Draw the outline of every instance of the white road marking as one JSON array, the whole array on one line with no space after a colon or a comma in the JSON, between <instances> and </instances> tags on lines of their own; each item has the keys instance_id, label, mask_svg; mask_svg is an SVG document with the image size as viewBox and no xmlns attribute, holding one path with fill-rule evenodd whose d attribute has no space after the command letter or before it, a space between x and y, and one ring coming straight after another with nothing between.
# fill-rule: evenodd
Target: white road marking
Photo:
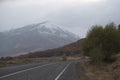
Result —
<instances>
[{"instance_id":1,"label":"white road marking","mask_svg":"<svg viewBox=\"0 0 120 80\"><path fill-rule=\"evenodd\" d=\"M23 70L13 73L3 76L0 77L0 79L11 76L21 73L26 71L33 70L34 69L43 67L48 65L55 64L57 63L49 63L51 64L47 64L35 67Z\"/></svg>"},{"instance_id":2,"label":"white road marking","mask_svg":"<svg viewBox=\"0 0 120 80\"><path fill-rule=\"evenodd\" d=\"M58 80L60 77L65 71L69 66L71 63L69 63L62 71L55 79L56 80Z\"/></svg>"}]
</instances>

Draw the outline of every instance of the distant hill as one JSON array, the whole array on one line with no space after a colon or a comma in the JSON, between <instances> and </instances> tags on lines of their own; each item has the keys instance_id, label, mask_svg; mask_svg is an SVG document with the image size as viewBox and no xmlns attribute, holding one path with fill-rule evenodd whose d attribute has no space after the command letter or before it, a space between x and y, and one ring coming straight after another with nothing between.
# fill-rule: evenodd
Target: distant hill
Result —
<instances>
[{"instance_id":1,"label":"distant hill","mask_svg":"<svg viewBox=\"0 0 120 80\"><path fill-rule=\"evenodd\" d=\"M26 53L30 52L46 50L61 47L59 46L63 46L70 43L77 41L79 38L79 37L72 33L64 29L60 28L60 26L53 24L49 22L43 22L41 23L33 24L25 26L21 28L16 29L4 32L1 32L0 35L0 56L5 56L20 55L24 53Z\"/></svg>"},{"instance_id":2,"label":"distant hill","mask_svg":"<svg viewBox=\"0 0 120 80\"><path fill-rule=\"evenodd\" d=\"M82 44L84 40L85 39L81 39L76 42L72 43L68 45L66 45L62 47L54 49L52 49L44 51L39 51L27 54L18 56L20 58L34 58L47 57L56 56L60 56L65 54L69 56L70 55L78 55L79 54L80 56Z\"/></svg>"}]
</instances>

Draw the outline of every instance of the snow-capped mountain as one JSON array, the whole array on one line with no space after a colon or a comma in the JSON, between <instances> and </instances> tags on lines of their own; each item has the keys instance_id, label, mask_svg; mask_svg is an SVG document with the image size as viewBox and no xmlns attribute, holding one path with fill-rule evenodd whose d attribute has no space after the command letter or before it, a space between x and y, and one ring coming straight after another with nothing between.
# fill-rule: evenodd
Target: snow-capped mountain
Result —
<instances>
[{"instance_id":1,"label":"snow-capped mountain","mask_svg":"<svg viewBox=\"0 0 120 80\"><path fill-rule=\"evenodd\" d=\"M16 29L5 32L0 33L0 56L13 55L15 55L19 53L20 55L20 53L31 52L39 50L45 50L59 47L73 42L79 39L76 35L66 30L62 29L57 25L47 22L43 22L41 23L28 25L21 28Z\"/></svg>"}]
</instances>

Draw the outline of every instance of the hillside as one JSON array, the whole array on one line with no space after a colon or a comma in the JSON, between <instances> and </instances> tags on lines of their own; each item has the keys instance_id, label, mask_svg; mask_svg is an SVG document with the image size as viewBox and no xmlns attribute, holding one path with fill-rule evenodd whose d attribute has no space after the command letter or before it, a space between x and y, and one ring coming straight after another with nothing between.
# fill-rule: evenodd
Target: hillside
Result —
<instances>
[{"instance_id":1,"label":"hillside","mask_svg":"<svg viewBox=\"0 0 120 80\"><path fill-rule=\"evenodd\" d=\"M46 57L56 56L60 56L66 54L67 56L74 55L78 55L79 54L80 56L81 50L81 44L83 43L84 39L82 39L78 40L78 41L65 46L59 48L47 50L45 51L39 51L31 53L25 54L27 55L23 55L17 56L20 58L33 58Z\"/></svg>"},{"instance_id":2,"label":"hillside","mask_svg":"<svg viewBox=\"0 0 120 80\"><path fill-rule=\"evenodd\" d=\"M74 58L72 59L79 59L79 55L81 54L81 44L83 43L84 39L80 39L82 40L79 40L75 42L64 46L59 48L46 50L44 51L39 51L35 52L22 55L13 57L1 57L0 60L0 67L11 66L16 65L20 64L18 65L23 64L27 64L39 62L46 61L60 61L64 58L62 58L64 54L69 55L66 57L70 57L70 61L71 59L71 57L76 55L78 56L76 56L77 58L72 57ZM29 59L31 58L37 58L35 59ZM37 59L38 58L40 59Z\"/></svg>"}]
</instances>

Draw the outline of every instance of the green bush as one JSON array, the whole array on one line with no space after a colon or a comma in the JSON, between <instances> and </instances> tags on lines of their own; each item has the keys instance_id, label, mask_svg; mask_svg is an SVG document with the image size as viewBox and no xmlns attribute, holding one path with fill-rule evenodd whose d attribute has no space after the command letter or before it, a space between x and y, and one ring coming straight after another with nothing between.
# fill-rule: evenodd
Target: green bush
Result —
<instances>
[{"instance_id":1,"label":"green bush","mask_svg":"<svg viewBox=\"0 0 120 80\"><path fill-rule=\"evenodd\" d=\"M84 55L89 56L91 57L89 58L91 58L93 62L103 61L107 62L111 61L111 57L112 55L117 53L120 52L120 31L117 26L113 23L111 23L105 26L105 27L98 25L93 26L89 31L83 44L83 48L82 48Z\"/></svg>"}]
</instances>

